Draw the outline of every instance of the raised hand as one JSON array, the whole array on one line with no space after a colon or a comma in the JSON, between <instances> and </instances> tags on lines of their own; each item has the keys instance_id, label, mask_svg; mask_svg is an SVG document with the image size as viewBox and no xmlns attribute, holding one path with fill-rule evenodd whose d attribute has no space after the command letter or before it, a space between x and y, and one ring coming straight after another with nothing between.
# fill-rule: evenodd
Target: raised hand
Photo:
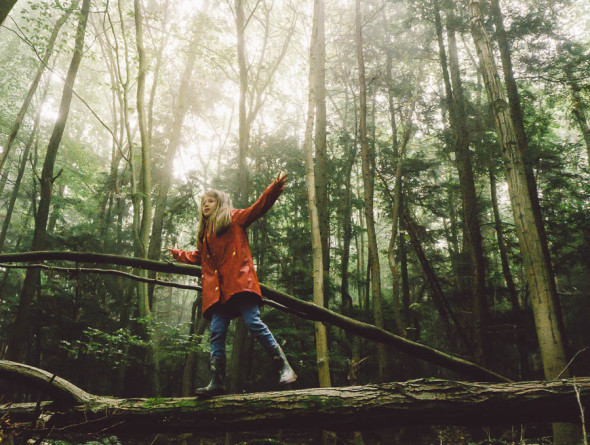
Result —
<instances>
[{"instance_id":1,"label":"raised hand","mask_svg":"<svg viewBox=\"0 0 590 445\"><path fill-rule=\"evenodd\" d=\"M275 180L275 182L283 186L286 182L288 178L288 176L287 174L282 172L280 170Z\"/></svg>"}]
</instances>

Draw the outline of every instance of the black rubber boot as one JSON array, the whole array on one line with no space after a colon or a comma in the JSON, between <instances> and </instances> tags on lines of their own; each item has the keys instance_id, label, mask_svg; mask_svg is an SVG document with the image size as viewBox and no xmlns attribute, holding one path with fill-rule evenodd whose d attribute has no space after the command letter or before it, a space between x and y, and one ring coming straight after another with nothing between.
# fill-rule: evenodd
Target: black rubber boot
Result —
<instances>
[{"instance_id":1,"label":"black rubber boot","mask_svg":"<svg viewBox=\"0 0 590 445\"><path fill-rule=\"evenodd\" d=\"M211 382L205 387L199 388L194 392L199 398L204 399L219 395L225 394L224 384L226 367L226 361L225 357L220 357L216 356L211 358L210 365Z\"/></svg>"},{"instance_id":2,"label":"black rubber boot","mask_svg":"<svg viewBox=\"0 0 590 445\"><path fill-rule=\"evenodd\" d=\"M279 344L269 351L274 363L278 369L280 375L279 384L284 385L292 383L296 381L297 377L295 373L289 364L285 355Z\"/></svg>"}]
</instances>

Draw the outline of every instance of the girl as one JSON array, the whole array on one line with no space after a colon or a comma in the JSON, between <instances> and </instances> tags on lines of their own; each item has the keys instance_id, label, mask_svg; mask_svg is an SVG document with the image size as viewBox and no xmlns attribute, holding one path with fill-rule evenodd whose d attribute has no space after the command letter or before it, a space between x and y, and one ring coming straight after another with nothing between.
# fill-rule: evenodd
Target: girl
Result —
<instances>
[{"instance_id":1,"label":"girl","mask_svg":"<svg viewBox=\"0 0 590 445\"><path fill-rule=\"evenodd\" d=\"M271 208L283 190L288 175L280 173L257 201L247 209L233 209L228 194L213 189L204 193L201 200L201 216L198 230L196 251L185 251L177 248L168 249L175 259L185 263L202 265L202 307L204 317L211 321L210 347L211 351L210 364L211 381L207 386L196 390L197 396L204 398L225 393L224 383L226 362L225 343L228 327L232 318L241 316L252 334L269 353L275 363L280 366L280 384L284 385L295 381L297 377L287 360L284 353L268 328L261 320L259 307L262 303L262 295L254 266L246 231L249 225L262 216Z\"/></svg>"}]
</instances>

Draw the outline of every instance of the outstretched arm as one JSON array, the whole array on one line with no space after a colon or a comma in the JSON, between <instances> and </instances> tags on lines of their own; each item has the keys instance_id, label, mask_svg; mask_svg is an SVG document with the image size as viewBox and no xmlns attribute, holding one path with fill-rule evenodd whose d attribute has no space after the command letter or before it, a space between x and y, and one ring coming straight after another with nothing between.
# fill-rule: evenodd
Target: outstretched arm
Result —
<instances>
[{"instance_id":1,"label":"outstretched arm","mask_svg":"<svg viewBox=\"0 0 590 445\"><path fill-rule=\"evenodd\" d=\"M194 264L201 265L201 256L199 250L191 251L187 251L176 248L168 248L169 253L177 260L189 264Z\"/></svg>"},{"instance_id":2,"label":"outstretched arm","mask_svg":"<svg viewBox=\"0 0 590 445\"><path fill-rule=\"evenodd\" d=\"M259 218L263 216L274 204L282 192L287 179L287 174L279 172L275 179L253 205L245 209L236 210L235 221L242 226L247 227Z\"/></svg>"}]
</instances>

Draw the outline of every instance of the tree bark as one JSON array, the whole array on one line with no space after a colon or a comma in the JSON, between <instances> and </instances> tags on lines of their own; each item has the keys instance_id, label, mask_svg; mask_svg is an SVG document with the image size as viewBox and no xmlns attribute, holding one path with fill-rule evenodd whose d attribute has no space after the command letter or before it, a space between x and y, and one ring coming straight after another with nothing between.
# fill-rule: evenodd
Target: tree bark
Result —
<instances>
[{"instance_id":1,"label":"tree bark","mask_svg":"<svg viewBox=\"0 0 590 445\"><path fill-rule=\"evenodd\" d=\"M138 121L141 143L141 193L142 209L141 222L137 239L139 256L142 258L148 258L148 249L149 235L152 221L151 184L151 138L148 130L145 109L145 79L147 71L147 66L143 40L143 15L140 0L134 0L134 13L136 29L136 42L138 57L137 94L137 105ZM138 294L139 316L143 318L149 316L151 312L148 296L147 286L144 282L138 285Z\"/></svg>"},{"instance_id":2,"label":"tree bark","mask_svg":"<svg viewBox=\"0 0 590 445\"><path fill-rule=\"evenodd\" d=\"M127 432L214 432L328 428L332 430L356 430L408 425L448 424L453 425L486 425L569 420L578 423L579 408L575 393L577 389L583 404L590 403L590 378L553 381L540 381L497 384L464 382L433 379L421 379L403 382L336 388L322 388L222 396L207 400L192 398L167 398L119 399L92 395L57 377L51 383L51 374L35 368L23 368L17 363L0 361L0 377L24 380L46 392L57 392L62 401L62 406L44 402L40 405L44 422L37 422L37 429L30 429L31 422L38 415L35 403L0 405L0 414L10 417L14 434L21 429L31 433L42 433L46 425L52 432L52 437L75 433L90 434L107 431L111 434ZM57 380L61 384L60 392L55 388Z\"/></svg>"},{"instance_id":3,"label":"tree bark","mask_svg":"<svg viewBox=\"0 0 590 445\"><path fill-rule=\"evenodd\" d=\"M0 4L0 25L2 25L8 15L15 4L16 4L17 0L3 0Z\"/></svg>"},{"instance_id":4,"label":"tree bark","mask_svg":"<svg viewBox=\"0 0 590 445\"><path fill-rule=\"evenodd\" d=\"M441 20L437 2L435 5L435 21L439 47L439 53L446 93L446 102L449 112L450 122L454 137L455 165L458 172L460 187L463 218L464 238L469 257L471 281L471 291L474 326L473 325L475 357L482 363L486 362L486 353L489 349L484 334L487 324L488 313L485 280L485 262L482 237L479 218L479 209L469 146L469 135L456 41L455 33L456 19L451 8L447 9L447 40L449 51L448 65L443 39ZM447 69L450 68L450 77Z\"/></svg>"},{"instance_id":5,"label":"tree bark","mask_svg":"<svg viewBox=\"0 0 590 445\"><path fill-rule=\"evenodd\" d=\"M317 91L318 84L323 83L316 78L324 73L321 69L322 63L318 60L323 54L319 48L323 45L321 41L324 24L324 7L323 0L315 0L310 51L308 106L304 141L305 149L305 161L308 196L308 204L311 222L313 274L313 300L316 305L324 307L325 292L324 287L325 282L324 277L325 270L322 251L323 247L317 195L316 176L317 170L314 165L314 142L313 138L314 122L314 116L316 124L325 126L325 114L323 122L320 122L320 117L315 115L318 102ZM327 332L326 327L320 322L315 322L315 331L318 375L320 387L331 387L330 378Z\"/></svg>"},{"instance_id":6,"label":"tree bark","mask_svg":"<svg viewBox=\"0 0 590 445\"><path fill-rule=\"evenodd\" d=\"M317 8L318 19L316 23L317 29L315 40L315 89L314 93L315 101L315 135L314 139L315 153L315 171L316 199L320 233L321 237L323 277L324 306L329 306L330 268L330 231L328 201L328 179L329 173L326 137L327 132L326 127L326 56L325 29L325 11L324 0L314 0L314 16Z\"/></svg>"},{"instance_id":7,"label":"tree bark","mask_svg":"<svg viewBox=\"0 0 590 445\"><path fill-rule=\"evenodd\" d=\"M470 0L471 28L496 125L506 171L510 198L527 282L529 288L539 343L541 351L545 377L549 379L554 378L566 368L565 348L559 321L559 311L555 304L555 284L543 245L545 236L539 231L528 185L524 156L518 142L515 128L509 112L509 106L504 95L488 37L484 27L480 1Z\"/></svg>"},{"instance_id":8,"label":"tree bark","mask_svg":"<svg viewBox=\"0 0 590 445\"><path fill-rule=\"evenodd\" d=\"M73 54L66 78L56 122L48 145L40 182L41 186L40 199L35 220L35 228L32 243L32 250L43 250L46 246L46 232L54 179L54 167L57 154L66 125L73 94L73 87L81 60L87 23L91 0L84 0L77 29ZM17 314L11 332L6 357L15 360L20 360L27 343L29 324L30 308L39 279L39 270L32 269L27 271L21 292Z\"/></svg>"},{"instance_id":9,"label":"tree bark","mask_svg":"<svg viewBox=\"0 0 590 445\"><path fill-rule=\"evenodd\" d=\"M371 272L371 294L373 298L373 311L375 326L383 327L383 311L381 293L381 282L380 265L375 226L373 205L374 185L374 180L372 168L374 155L371 151L367 136L367 97L363 48L361 11L360 0L356 0L355 15L356 44L359 79L359 131L361 151L362 171L364 190L365 211ZM386 369L386 362L385 351L380 345L377 352L378 356L378 377L381 382L385 379Z\"/></svg>"},{"instance_id":10,"label":"tree bark","mask_svg":"<svg viewBox=\"0 0 590 445\"><path fill-rule=\"evenodd\" d=\"M494 104L493 109L507 171L509 189L528 284L543 363L545 378L551 378L565 369L567 345L565 328L545 231L528 142L524 126L524 121L512 64L510 46L505 32L499 0L491 0L491 12L494 20L503 69L504 78L509 102L509 116L506 109L500 82L494 85L488 71L482 69L489 97ZM475 41L476 31L480 34L478 52L482 66L483 41L486 36L483 26L479 27L477 19L482 20L481 6L478 1L470 1L470 11L472 18L472 32ZM581 433L568 425L554 425L554 443L558 445L576 443ZM501 93L494 98L492 89ZM526 188L521 185L521 180L525 180ZM511 117L510 125L503 125ZM493 68L497 79L497 69ZM488 57L493 61L491 52ZM506 114L504 118L497 115ZM503 131L508 135L502 136Z\"/></svg>"},{"instance_id":11,"label":"tree bark","mask_svg":"<svg viewBox=\"0 0 590 445\"><path fill-rule=\"evenodd\" d=\"M239 106L238 110L239 120L239 139L238 168L239 176L238 183L240 194L239 205L243 207L247 204L248 179L247 157L249 134L249 129L247 125L247 119L246 98L248 87L248 68L245 50L245 22L243 0L235 0L235 15L237 38L237 50L239 73Z\"/></svg>"},{"instance_id":12,"label":"tree bark","mask_svg":"<svg viewBox=\"0 0 590 445\"><path fill-rule=\"evenodd\" d=\"M57 21L50 36L43 56L40 62L36 72L30 85L27 94L13 123L5 144L4 149L0 155L0 173L2 173L7 158L11 150L34 95L51 56L60 30L70 16L73 9L77 8L79 0L76 0L71 6ZM0 20L2 16L6 4L11 2L2 2L2 6L0 6ZM0 186L0 196L2 195L4 186ZM7 172L3 172L3 177L7 176ZM3 180L1 184L6 184Z\"/></svg>"},{"instance_id":13,"label":"tree bark","mask_svg":"<svg viewBox=\"0 0 590 445\"><path fill-rule=\"evenodd\" d=\"M344 179L345 195L342 203L343 209L343 213L342 217L343 221L342 240L341 275L341 295L343 312L351 311L353 304L352 297L349 290L349 274L348 270L350 259L350 249L352 237L352 187L351 182L352 170L356 157L356 150L354 146L355 142L351 142L346 145L347 156L346 165L344 172Z\"/></svg>"}]
</instances>

